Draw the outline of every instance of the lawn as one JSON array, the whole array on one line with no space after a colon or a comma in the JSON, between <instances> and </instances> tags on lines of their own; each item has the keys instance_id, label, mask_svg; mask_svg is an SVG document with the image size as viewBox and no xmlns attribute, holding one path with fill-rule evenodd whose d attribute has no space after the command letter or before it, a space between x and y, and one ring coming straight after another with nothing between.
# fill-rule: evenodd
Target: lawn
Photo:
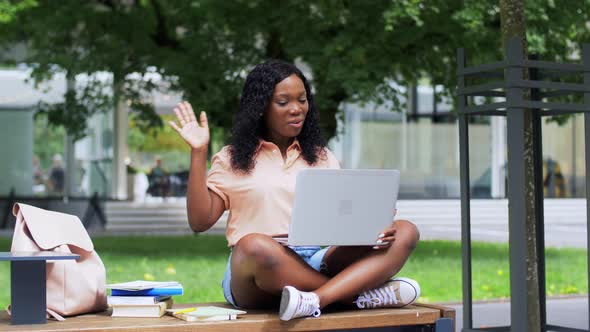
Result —
<instances>
[{"instance_id":1,"label":"lawn","mask_svg":"<svg viewBox=\"0 0 590 332\"><path fill-rule=\"evenodd\" d=\"M185 295L174 298L176 303L214 301L224 301L220 284L225 268L228 250L224 236L202 235L177 237L155 236L145 237L98 237L93 239L95 246L107 269L107 279L109 283L128 281L137 279L174 280L180 281L184 285ZM422 291L421 302L449 302L461 300L461 250L459 242L441 241L422 241L399 275L409 277L419 281ZM473 291L474 301L509 297L509 280L508 249L506 244L495 244L473 243ZM547 252L546 260L547 272L547 295L580 294L587 293L587 274L586 251L579 249L557 249L549 248ZM9 302L9 263L0 264L0 308L5 308ZM0 251L9 251L10 239L0 237Z\"/></svg>"}]
</instances>

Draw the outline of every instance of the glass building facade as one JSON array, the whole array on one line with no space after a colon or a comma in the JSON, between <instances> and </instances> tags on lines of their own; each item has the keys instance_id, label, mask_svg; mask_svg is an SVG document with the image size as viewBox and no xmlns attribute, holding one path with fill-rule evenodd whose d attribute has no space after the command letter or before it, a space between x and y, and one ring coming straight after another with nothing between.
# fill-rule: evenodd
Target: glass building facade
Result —
<instances>
[{"instance_id":1,"label":"glass building facade","mask_svg":"<svg viewBox=\"0 0 590 332\"><path fill-rule=\"evenodd\" d=\"M95 192L103 196L109 196L112 181L113 139L112 112L93 115L88 121L88 134L85 138L70 144L63 128L55 127L48 127L47 121L42 117L35 118L35 111L39 102L58 103L62 101L66 88L65 76L58 74L52 79L35 88L32 82L27 82L28 70L0 70L0 138L3 142L0 146L1 159L0 164L0 196L7 196L13 191L16 196L88 196Z\"/></svg>"},{"instance_id":2,"label":"glass building facade","mask_svg":"<svg viewBox=\"0 0 590 332\"><path fill-rule=\"evenodd\" d=\"M49 148L49 136L59 132L59 128L43 128L44 124L33 116L39 100L49 103L61 102L66 86L65 76L59 74L38 88L26 80L28 72L24 70L0 70L0 151L1 155L0 170L0 196L6 196L14 189L15 195L50 195L89 196L96 192L103 197L122 198L117 192L124 192L122 181L115 181L116 170L125 161L115 157L117 142L127 142L116 135L127 135L126 131L115 130L113 111L94 115L88 120L88 136L74 143L69 143L64 132L60 147ZM330 141L330 146L345 168L382 168L399 169L402 173L400 199L459 199L459 168L458 127L453 111L452 99L435 96L441 92L441 87L419 86L409 92L408 107L402 112L392 112L388 106L346 104L342 106L343 117L339 121L338 136ZM581 116L575 116L558 122L545 120L543 127L544 181L546 197L584 197L585 183L583 132L583 120ZM470 124L470 166L472 198L504 198L506 194L506 125L503 117L474 118ZM55 163L61 164L66 175L61 193L49 186L55 155L61 155ZM179 95L153 96L158 113L170 112L174 104L180 100ZM76 81L83 81L85 77L79 76Z\"/></svg>"},{"instance_id":3,"label":"glass building facade","mask_svg":"<svg viewBox=\"0 0 590 332\"><path fill-rule=\"evenodd\" d=\"M348 104L343 106L344 118L339 123L339 135L329 143L345 168L379 168L399 169L401 173L400 199L435 199L460 198L458 126L453 111L452 101L447 98L435 98L435 88L422 85L413 91L414 101L410 101L408 109L401 112L390 111L387 106L368 105L364 107ZM548 118L542 125L543 136L544 184L546 197L559 198L584 198L585 185L583 121L582 116L575 116L558 123ZM471 190L473 198L506 198L506 123L503 117L472 118L469 128Z\"/></svg>"}]
</instances>

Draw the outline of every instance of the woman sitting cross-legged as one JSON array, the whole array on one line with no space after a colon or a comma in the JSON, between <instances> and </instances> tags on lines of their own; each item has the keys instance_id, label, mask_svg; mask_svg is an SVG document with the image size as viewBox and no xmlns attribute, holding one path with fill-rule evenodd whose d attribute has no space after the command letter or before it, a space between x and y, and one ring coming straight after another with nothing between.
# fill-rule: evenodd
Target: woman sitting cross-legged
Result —
<instances>
[{"instance_id":1,"label":"woman sitting cross-legged","mask_svg":"<svg viewBox=\"0 0 590 332\"><path fill-rule=\"evenodd\" d=\"M231 142L213 157L210 172L205 171L209 140L208 120L205 113L201 111L198 122L189 102L180 103L174 110L178 123L171 121L171 125L191 147L191 162L187 195L187 207L190 226L196 232L206 231L218 220L225 210L230 210L226 233L231 252L222 284L225 298L235 307L250 308L278 308L282 321L305 316L319 316L322 308L336 302L355 305L360 308L399 307L412 303L421 295L417 281L406 278L391 278L399 272L418 242L419 233L415 225L405 220L397 220L380 234L375 234L376 246L293 247L280 245L271 236L288 233L297 172L306 168L339 168L339 164L320 134L319 117L310 85L300 70L290 64L278 61L270 61L257 65L247 76L232 130Z\"/></svg>"}]
</instances>

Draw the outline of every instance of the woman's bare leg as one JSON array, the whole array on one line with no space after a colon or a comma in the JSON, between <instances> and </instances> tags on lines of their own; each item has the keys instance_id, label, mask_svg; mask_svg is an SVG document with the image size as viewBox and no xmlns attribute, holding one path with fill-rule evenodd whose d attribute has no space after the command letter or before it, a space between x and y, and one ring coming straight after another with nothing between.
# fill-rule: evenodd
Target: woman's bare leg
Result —
<instances>
[{"instance_id":1,"label":"woman's bare leg","mask_svg":"<svg viewBox=\"0 0 590 332\"><path fill-rule=\"evenodd\" d=\"M389 248L376 250L366 246L356 247L331 247L323 260L327 265L331 279L314 270L290 249L279 244L268 236L260 234L250 234L240 239L234 248L231 261L232 276L231 285L232 293L237 305L247 308L277 307L283 287L289 285L303 291L313 291L319 296L321 308L338 301L351 303L362 291L380 286L399 271L417 244L419 237L418 229L409 221L399 220L394 223L396 230L396 239Z\"/></svg>"},{"instance_id":2,"label":"woman's bare leg","mask_svg":"<svg viewBox=\"0 0 590 332\"><path fill-rule=\"evenodd\" d=\"M329 274L334 276L314 291L320 299L320 307L324 307L337 301L352 302L358 294L365 290L378 287L400 271L419 240L419 233L415 225L405 220L394 221L394 227L396 231L395 240L389 248L375 250L370 247L332 247L326 254L324 261L327 265Z\"/></svg>"},{"instance_id":3,"label":"woman's bare leg","mask_svg":"<svg viewBox=\"0 0 590 332\"><path fill-rule=\"evenodd\" d=\"M231 286L232 294L237 305L246 308L254 308L277 307L280 300L280 296L284 286L290 285L304 291L311 291L317 289L328 281L327 277L316 271L301 259L293 250L278 243L269 236L260 234L248 234L239 240L234 247L231 258Z\"/></svg>"}]
</instances>

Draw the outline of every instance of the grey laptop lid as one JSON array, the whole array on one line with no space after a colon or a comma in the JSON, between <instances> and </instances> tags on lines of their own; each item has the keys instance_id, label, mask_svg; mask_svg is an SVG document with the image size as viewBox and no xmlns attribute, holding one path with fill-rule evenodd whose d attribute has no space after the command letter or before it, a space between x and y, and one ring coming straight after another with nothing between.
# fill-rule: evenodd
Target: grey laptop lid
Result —
<instances>
[{"instance_id":1,"label":"grey laptop lid","mask_svg":"<svg viewBox=\"0 0 590 332\"><path fill-rule=\"evenodd\" d=\"M294 203L288 239L288 245L374 245L378 235L392 223L399 186L400 172L396 170L360 170L306 169L299 172L297 176Z\"/></svg>"}]
</instances>

